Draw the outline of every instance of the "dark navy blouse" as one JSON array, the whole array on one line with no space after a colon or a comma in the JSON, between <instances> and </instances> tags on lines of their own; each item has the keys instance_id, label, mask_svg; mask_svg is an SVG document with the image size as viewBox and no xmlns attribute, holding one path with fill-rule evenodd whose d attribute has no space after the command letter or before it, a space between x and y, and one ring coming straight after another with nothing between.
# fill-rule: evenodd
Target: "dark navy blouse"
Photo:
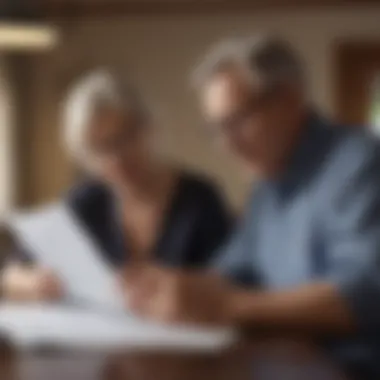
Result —
<instances>
[{"instance_id":1,"label":"dark navy blouse","mask_svg":"<svg viewBox=\"0 0 380 380\"><path fill-rule=\"evenodd\" d=\"M223 243L229 232L231 220L225 204L222 199L216 187L209 181L189 173L182 173L171 201L170 206L164 219L164 224L160 235L154 247L153 254L158 263L171 266L192 267L198 267L205 266L212 258L218 247ZM123 265L128 260L129 248L121 223L114 196L106 186L90 181L85 181L71 190L66 199L72 209L93 240L97 243L106 259L115 266Z\"/></svg>"}]
</instances>

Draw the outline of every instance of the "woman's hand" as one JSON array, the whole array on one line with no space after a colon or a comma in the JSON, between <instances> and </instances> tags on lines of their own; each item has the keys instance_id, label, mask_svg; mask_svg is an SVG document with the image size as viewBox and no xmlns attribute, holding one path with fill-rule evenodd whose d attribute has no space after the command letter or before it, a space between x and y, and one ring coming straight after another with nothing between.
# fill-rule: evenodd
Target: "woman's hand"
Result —
<instances>
[{"instance_id":1,"label":"woman's hand","mask_svg":"<svg viewBox=\"0 0 380 380\"><path fill-rule=\"evenodd\" d=\"M124 293L128 306L137 313L145 317L150 318L166 323L191 323L213 325L228 325L233 323L230 316L230 306L235 289L220 277L210 273L185 271L151 266L127 268L124 275Z\"/></svg>"},{"instance_id":2,"label":"woman's hand","mask_svg":"<svg viewBox=\"0 0 380 380\"><path fill-rule=\"evenodd\" d=\"M62 297L63 293L62 287L60 281L50 270L39 267L28 267L18 264L11 264L4 268L1 278L1 287L4 299L15 301L54 301Z\"/></svg>"}]
</instances>

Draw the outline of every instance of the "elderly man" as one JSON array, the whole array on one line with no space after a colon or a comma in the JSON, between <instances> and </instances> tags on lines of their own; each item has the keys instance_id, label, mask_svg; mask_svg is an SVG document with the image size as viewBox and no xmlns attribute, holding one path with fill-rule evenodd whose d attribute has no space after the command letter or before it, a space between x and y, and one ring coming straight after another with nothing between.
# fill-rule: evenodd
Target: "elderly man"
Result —
<instances>
[{"instance_id":1,"label":"elderly man","mask_svg":"<svg viewBox=\"0 0 380 380\"><path fill-rule=\"evenodd\" d=\"M209 126L216 138L260 178L259 184L255 186L245 217L228 247L221 252L217 268L222 275L168 271L155 268L141 270L139 291L131 293L133 304L141 313L167 321L195 321L202 323L248 326L253 332L265 332L275 337L285 335L292 337L299 333L310 342L315 342L325 357L352 378L378 379L380 374L380 144L363 130L343 128L320 117L310 104L304 69L298 57L286 43L272 38L229 40L214 48L196 71L197 87L202 107ZM147 292L141 291L145 283Z\"/></svg>"}]
</instances>

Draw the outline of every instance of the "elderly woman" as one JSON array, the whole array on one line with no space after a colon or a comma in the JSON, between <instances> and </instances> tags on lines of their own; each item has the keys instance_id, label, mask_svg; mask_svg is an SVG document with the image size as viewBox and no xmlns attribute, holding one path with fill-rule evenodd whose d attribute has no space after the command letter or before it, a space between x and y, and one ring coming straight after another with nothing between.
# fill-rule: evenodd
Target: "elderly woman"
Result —
<instances>
[{"instance_id":1,"label":"elderly woman","mask_svg":"<svg viewBox=\"0 0 380 380\"><path fill-rule=\"evenodd\" d=\"M66 200L88 233L98 245L106 259L117 269L136 263L145 263L153 260L163 265L179 267L203 267L211 258L210 254L224 241L229 229L229 218L218 191L212 183L197 176L178 169L159 156L153 145L153 134L154 126L143 102L134 88L107 72L100 71L91 74L82 80L69 94L65 109L65 138L70 154L85 174L85 179L69 191ZM60 291L58 282L52 273L35 265L24 265L28 259L27 254L22 254L22 260L9 265L4 269L2 277L3 296L10 299L51 299L59 296Z\"/></svg>"}]
</instances>

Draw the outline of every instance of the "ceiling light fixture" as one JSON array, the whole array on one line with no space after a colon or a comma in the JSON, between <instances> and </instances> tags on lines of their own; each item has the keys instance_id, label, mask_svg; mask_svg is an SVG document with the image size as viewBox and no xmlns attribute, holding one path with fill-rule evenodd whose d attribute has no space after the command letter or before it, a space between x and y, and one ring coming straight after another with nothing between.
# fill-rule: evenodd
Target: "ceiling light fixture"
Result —
<instances>
[{"instance_id":1,"label":"ceiling light fixture","mask_svg":"<svg viewBox=\"0 0 380 380\"><path fill-rule=\"evenodd\" d=\"M59 38L58 29L52 26L38 24L0 21L0 50L4 49L21 50L29 49L34 50L43 50L52 48L57 45Z\"/></svg>"},{"instance_id":2,"label":"ceiling light fixture","mask_svg":"<svg viewBox=\"0 0 380 380\"><path fill-rule=\"evenodd\" d=\"M48 23L40 17L39 10L36 4L39 3L31 0L0 0L0 50L44 50L53 48L59 43L59 35L58 28Z\"/></svg>"}]
</instances>

